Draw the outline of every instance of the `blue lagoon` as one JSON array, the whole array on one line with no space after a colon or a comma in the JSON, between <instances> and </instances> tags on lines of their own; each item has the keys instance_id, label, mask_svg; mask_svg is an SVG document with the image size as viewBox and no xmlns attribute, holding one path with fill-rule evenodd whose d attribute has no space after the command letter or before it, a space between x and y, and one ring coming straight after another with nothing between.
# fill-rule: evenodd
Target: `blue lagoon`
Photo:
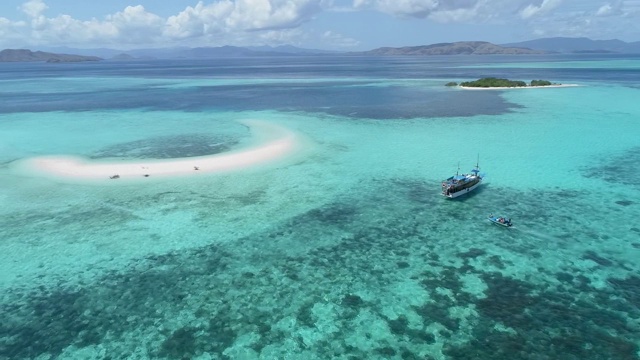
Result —
<instances>
[{"instance_id":1,"label":"blue lagoon","mask_svg":"<svg viewBox=\"0 0 640 360\"><path fill-rule=\"evenodd\" d=\"M640 58L608 55L526 57L352 57L346 56L47 64L0 64L0 318L0 359L640 359L640 183ZM560 88L471 91L443 86L450 81L464 81L491 76L520 80L542 79L579 86ZM441 196L441 181L461 164L474 164L479 153L483 184L471 193L451 201ZM485 220L490 213L509 214L515 226L503 230ZM275 144L290 144L275 156L265 156ZM73 159L75 165L60 173L60 159ZM223 158L239 166L207 168ZM241 163L248 152L258 161ZM56 159L45 167L38 159Z\"/></svg>"}]
</instances>

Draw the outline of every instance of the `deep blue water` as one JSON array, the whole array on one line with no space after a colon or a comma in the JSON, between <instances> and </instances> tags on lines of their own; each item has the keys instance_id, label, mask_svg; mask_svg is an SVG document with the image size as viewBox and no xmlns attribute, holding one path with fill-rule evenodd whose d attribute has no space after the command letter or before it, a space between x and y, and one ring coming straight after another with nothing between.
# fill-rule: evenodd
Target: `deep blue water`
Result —
<instances>
[{"instance_id":1,"label":"deep blue water","mask_svg":"<svg viewBox=\"0 0 640 360\"><path fill-rule=\"evenodd\" d=\"M78 63L0 63L0 79L5 80L70 76L140 76L152 78L179 78L208 76L238 78L280 78L367 77L421 79L443 79L494 76L528 79L532 74L538 77L559 74L566 80L599 80L603 78L602 73L606 73L609 81L632 81L628 75L629 69L599 69L595 73L592 68L577 69L571 68L558 70L542 67L520 68L506 68L484 69L479 72L476 68L470 69L464 66L493 65L508 63L529 63L595 61L640 60L640 54L585 55L499 56L443 56L421 57L375 57L339 56L242 58L195 60L166 60L110 61Z\"/></svg>"},{"instance_id":2,"label":"deep blue water","mask_svg":"<svg viewBox=\"0 0 640 360\"><path fill-rule=\"evenodd\" d=\"M490 67L502 63L568 61L619 60L620 56L556 56L533 57L478 57L474 56L413 58L401 57L312 57L219 59L209 60L169 60L64 64L0 64L0 80L20 80L73 77L94 77L99 82L131 77L142 77L151 81L121 88L74 89L57 92L33 93L3 89L3 101L0 105L0 113L97 110L104 109L134 109L198 111L207 110L254 110L303 111L373 119L496 115L518 109L518 105L505 101L498 91L463 93L408 83L379 86L379 81L391 79L413 81L420 80L463 81L486 77L502 77L521 80L544 79L556 82L586 82L602 80L634 86L640 69L564 68L534 67L518 68ZM258 84L203 85L181 89L167 87L173 79L202 79L254 79L277 80ZM303 79L315 79L305 83Z\"/></svg>"}]
</instances>

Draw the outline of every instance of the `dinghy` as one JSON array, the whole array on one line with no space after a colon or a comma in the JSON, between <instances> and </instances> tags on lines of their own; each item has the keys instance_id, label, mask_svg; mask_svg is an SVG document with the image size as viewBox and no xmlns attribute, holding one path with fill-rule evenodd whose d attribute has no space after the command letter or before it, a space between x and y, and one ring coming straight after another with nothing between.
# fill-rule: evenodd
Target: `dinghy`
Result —
<instances>
[{"instance_id":1,"label":"dinghy","mask_svg":"<svg viewBox=\"0 0 640 360\"><path fill-rule=\"evenodd\" d=\"M489 215L489 216L488 220L495 224L506 227L510 227L513 225L511 219L509 218L504 217L500 216Z\"/></svg>"}]
</instances>

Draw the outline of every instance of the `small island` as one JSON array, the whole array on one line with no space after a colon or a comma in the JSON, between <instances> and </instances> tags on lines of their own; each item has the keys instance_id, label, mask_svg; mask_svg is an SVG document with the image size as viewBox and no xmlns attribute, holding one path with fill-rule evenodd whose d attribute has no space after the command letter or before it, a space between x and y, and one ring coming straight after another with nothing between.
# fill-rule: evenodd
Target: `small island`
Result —
<instances>
[{"instance_id":1,"label":"small island","mask_svg":"<svg viewBox=\"0 0 640 360\"><path fill-rule=\"evenodd\" d=\"M474 81L462 82L459 84L455 82L449 82L444 85L448 87L457 87L465 89L516 89L529 88L560 87L566 87L579 86L575 84L567 84L553 83L547 80L532 80L528 85L526 82L517 80L512 80L500 78L488 77L490 78L484 78Z\"/></svg>"},{"instance_id":2,"label":"small island","mask_svg":"<svg viewBox=\"0 0 640 360\"><path fill-rule=\"evenodd\" d=\"M506 88L525 87L529 86L534 87L548 86L555 85L561 85L559 84L554 84L547 80L532 80L529 85L525 82L521 81L498 78L488 77L490 78L484 78L474 81L464 82L460 83L460 87L469 87L492 88Z\"/></svg>"}]
</instances>

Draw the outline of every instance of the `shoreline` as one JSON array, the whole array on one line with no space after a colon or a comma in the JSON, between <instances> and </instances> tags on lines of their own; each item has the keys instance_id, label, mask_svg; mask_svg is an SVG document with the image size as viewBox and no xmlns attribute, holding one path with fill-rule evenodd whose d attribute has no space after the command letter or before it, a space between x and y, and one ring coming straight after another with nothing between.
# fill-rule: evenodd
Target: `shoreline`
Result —
<instances>
[{"instance_id":1,"label":"shoreline","mask_svg":"<svg viewBox=\"0 0 640 360\"><path fill-rule=\"evenodd\" d=\"M510 87L470 87L458 85L457 87L462 89L469 90L497 90L520 89L527 89L550 88L557 88L570 87L574 87L581 86L578 84L551 84L553 85L537 86L532 86Z\"/></svg>"},{"instance_id":2,"label":"shoreline","mask_svg":"<svg viewBox=\"0 0 640 360\"><path fill-rule=\"evenodd\" d=\"M24 175L45 177L61 180L100 181L119 182L123 180L147 180L159 177L163 178L227 172L240 170L267 163L284 158L288 155L298 153L294 150L300 149L302 144L302 137L289 129L260 120L240 121L249 128L253 138L257 139L257 144L252 146L227 153L194 157L162 160L154 159L130 161L93 161L82 157L58 155L37 157L20 160L13 167Z\"/></svg>"}]
</instances>

